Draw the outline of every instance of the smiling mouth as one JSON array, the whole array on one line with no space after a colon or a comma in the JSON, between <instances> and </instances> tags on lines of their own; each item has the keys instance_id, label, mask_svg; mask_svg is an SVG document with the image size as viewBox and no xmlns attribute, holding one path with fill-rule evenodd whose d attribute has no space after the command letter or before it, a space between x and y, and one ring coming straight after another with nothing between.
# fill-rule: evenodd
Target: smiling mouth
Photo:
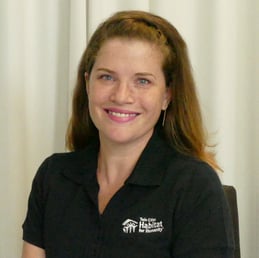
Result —
<instances>
[{"instance_id":1,"label":"smiling mouth","mask_svg":"<svg viewBox=\"0 0 259 258\"><path fill-rule=\"evenodd\" d=\"M109 110L105 110L108 114L114 116L114 117L123 118L132 118L137 116L138 115L140 114L138 113L124 113L116 111Z\"/></svg>"}]
</instances>

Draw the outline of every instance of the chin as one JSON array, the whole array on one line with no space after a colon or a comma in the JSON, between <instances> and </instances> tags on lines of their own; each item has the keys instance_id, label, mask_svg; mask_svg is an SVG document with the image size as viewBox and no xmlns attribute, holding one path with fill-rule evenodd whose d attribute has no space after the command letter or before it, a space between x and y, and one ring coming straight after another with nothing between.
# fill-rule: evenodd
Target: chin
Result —
<instances>
[{"instance_id":1,"label":"chin","mask_svg":"<svg viewBox=\"0 0 259 258\"><path fill-rule=\"evenodd\" d=\"M151 130L143 131L142 134L139 128L138 130L129 132L130 131L120 130L113 130L112 132L103 134L103 137L109 141L118 144L128 144L136 142L140 142L142 141L147 142L151 136L153 131L154 130Z\"/></svg>"},{"instance_id":2,"label":"chin","mask_svg":"<svg viewBox=\"0 0 259 258\"><path fill-rule=\"evenodd\" d=\"M106 135L106 137L109 141L119 144L131 143L129 142L134 141L134 137L130 135L122 134L116 133L118 134Z\"/></svg>"}]
</instances>

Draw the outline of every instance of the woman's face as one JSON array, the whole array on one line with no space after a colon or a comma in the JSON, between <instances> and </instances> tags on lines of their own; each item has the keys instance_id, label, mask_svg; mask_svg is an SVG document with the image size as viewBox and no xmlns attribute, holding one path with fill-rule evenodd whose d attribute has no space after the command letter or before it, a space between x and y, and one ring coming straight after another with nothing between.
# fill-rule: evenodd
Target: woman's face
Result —
<instances>
[{"instance_id":1,"label":"woman's face","mask_svg":"<svg viewBox=\"0 0 259 258\"><path fill-rule=\"evenodd\" d=\"M151 137L154 127L158 120L162 109L166 109L170 99L170 92L166 87L164 75L162 69L163 56L159 48L145 41L116 38L106 41L99 51L94 65L90 75L86 74L87 88L90 115L95 125L99 132L100 139L116 143L133 143L137 141L142 141L146 142Z\"/></svg>"}]
</instances>

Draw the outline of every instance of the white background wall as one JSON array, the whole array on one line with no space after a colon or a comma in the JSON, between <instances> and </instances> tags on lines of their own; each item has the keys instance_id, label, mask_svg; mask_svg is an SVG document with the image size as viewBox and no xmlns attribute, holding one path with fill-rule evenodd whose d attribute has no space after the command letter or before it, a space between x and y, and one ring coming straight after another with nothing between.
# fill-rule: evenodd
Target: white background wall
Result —
<instances>
[{"instance_id":1,"label":"white background wall","mask_svg":"<svg viewBox=\"0 0 259 258\"><path fill-rule=\"evenodd\" d=\"M0 162L0 257L11 258L19 257L21 249L21 227L25 214L28 195L33 177L37 168L44 158L54 152L64 151L64 136L70 108L71 96L77 65L87 39L100 22L115 11L129 9L139 9L153 12L166 18L173 23L185 39L189 47L190 55L205 118L209 131L213 133L213 142L217 143L218 160L225 171L222 177L223 183L233 185L237 188L240 220L240 231L242 258L258 258L259 232L259 223L257 217L259 213L259 89L259 1L254 0L127 0L16 0L0 0Z\"/></svg>"}]
</instances>

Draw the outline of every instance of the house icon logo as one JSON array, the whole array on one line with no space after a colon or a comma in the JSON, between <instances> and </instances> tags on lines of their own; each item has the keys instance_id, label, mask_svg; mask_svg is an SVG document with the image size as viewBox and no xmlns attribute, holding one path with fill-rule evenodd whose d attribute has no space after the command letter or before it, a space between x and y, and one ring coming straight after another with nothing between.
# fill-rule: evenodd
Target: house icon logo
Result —
<instances>
[{"instance_id":1,"label":"house icon logo","mask_svg":"<svg viewBox=\"0 0 259 258\"><path fill-rule=\"evenodd\" d=\"M163 221L153 217L140 217L138 221L130 219L126 219L122 224L122 229L124 233L128 234L135 233L142 234L142 233L146 234L155 233L159 233L163 232L164 228Z\"/></svg>"},{"instance_id":2,"label":"house icon logo","mask_svg":"<svg viewBox=\"0 0 259 258\"><path fill-rule=\"evenodd\" d=\"M138 226L138 222L130 219L125 220L122 224L123 226L123 232L126 233L135 233L135 231Z\"/></svg>"}]
</instances>

